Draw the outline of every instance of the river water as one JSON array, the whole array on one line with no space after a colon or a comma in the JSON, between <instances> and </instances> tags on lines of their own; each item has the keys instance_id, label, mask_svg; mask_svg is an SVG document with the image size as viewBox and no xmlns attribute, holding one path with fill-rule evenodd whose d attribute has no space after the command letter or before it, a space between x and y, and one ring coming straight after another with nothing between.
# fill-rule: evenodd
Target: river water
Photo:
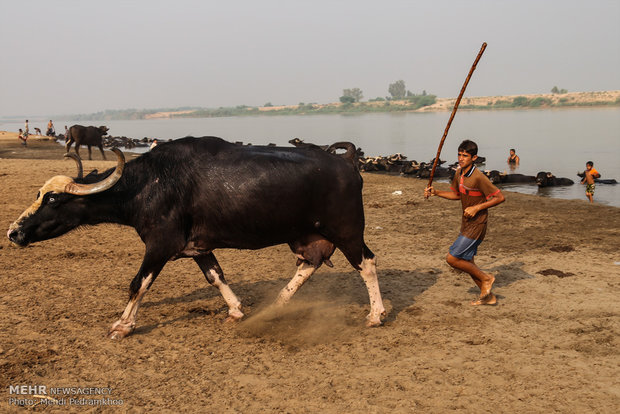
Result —
<instances>
[{"instance_id":1,"label":"river water","mask_svg":"<svg viewBox=\"0 0 620 414\"><path fill-rule=\"evenodd\" d=\"M541 189L534 185L504 186L507 190L549 197L585 200L585 189L576 173L584 170L586 161L592 160L603 178L614 178L620 181L620 108L576 108L539 110L459 111L454 119L443 149L441 158L450 163L455 162L458 144L464 139L471 139L477 142L480 155L488 159L483 169L508 170L506 162L510 148L514 148L521 159L521 166L513 172L534 175L540 171L548 171L559 177L567 177L575 180L575 185ZM288 140L297 137L307 142L326 144L344 140L352 142L363 149L366 155L387 155L399 152L419 162L428 161L435 156L438 144L450 115L449 111L423 113L387 113L347 115L269 116L217 118L195 118L86 122L80 122L85 125L107 125L111 135L138 138L174 139L190 135L194 136L215 135L231 141L240 141L257 145L272 143L289 146ZM595 193L596 202L620 207L620 185L598 184ZM21 123L0 123L0 129L14 131L22 127ZM74 125L74 121L54 120L57 132L64 131L64 125ZM37 126L44 130L46 121L30 122L31 131Z\"/></svg>"}]
</instances>

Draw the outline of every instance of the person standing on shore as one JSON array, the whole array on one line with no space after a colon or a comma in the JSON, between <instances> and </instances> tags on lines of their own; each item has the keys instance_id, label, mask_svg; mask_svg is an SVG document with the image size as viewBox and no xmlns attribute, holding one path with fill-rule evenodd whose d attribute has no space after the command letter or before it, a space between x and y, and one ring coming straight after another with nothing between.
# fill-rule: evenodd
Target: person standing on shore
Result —
<instances>
[{"instance_id":1,"label":"person standing on shore","mask_svg":"<svg viewBox=\"0 0 620 414\"><path fill-rule=\"evenodd\" d=\"M496 277L483 271L475 264L474 259L478 247L483 240L486 233L488 213L488 208L493 207L503 202L505 198L499 189L493 185L487 177L475 167L474 162L477 158L478 147L476 143L466 139L458 146L458 161L459 167L455 174L450 191L439 191L430 186L424 190L425 197L433 195L452 200L461 200L463 212L460 234L449 250L446 260L451 267L468 273L480 290L480 294L478 298L471 302L471 305L496 305L497 299L491 290Z\"/></svg>"},{"instance_id":2,"label":"person standing on shore","mask_svg":"<svg viewBox=\"0 0 620 414\"><path fill-rule=\"evenodd\" d=\"M55 130L54 126L52 122L52 120L50 120L47 126L46 136L50 136L51 137L55 135Z\"/></svg>"},{"instance_id":3,"label":"person standing on shore","mask_svg":"<svg viewBox=\"0 0 620 414\"><path fill-rule=\"evenodd\" d=\"M26 119L23 132L23 136L27 141L27 139L29 135L29 123L28 119Z\"/></svg>"},{"instance_id":4,"label":"person standing on shore","mask_svg":"<svg viewBox=\"0 0 620 414\"><path fill-rule=\"evenodd\" d=\"M595 180L601 177L600 173L593 167L593 161L588 161L586 164L586 169L584 172L584 177L581 182L581 184L586 184L586 189L585 193L587 198L589 199L590 203L593 203L593 197L595 189Z\"/></svg>"}]
</instances>

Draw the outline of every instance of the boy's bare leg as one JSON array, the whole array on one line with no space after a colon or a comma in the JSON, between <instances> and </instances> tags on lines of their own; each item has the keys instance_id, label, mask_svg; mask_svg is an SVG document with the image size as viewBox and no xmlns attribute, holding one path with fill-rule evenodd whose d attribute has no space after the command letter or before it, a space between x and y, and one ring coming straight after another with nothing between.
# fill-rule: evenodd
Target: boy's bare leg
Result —
<instances>
[{"instance_id":1,"label":"boy's bare leg","mask_svg":"<svg viewBox=\"0 0 620 414\"><path fill-rule=\"evenodd\" d=\"M498 301L495 296L491 291L495 279L493 275L484 272L474 263L473 259L470 261L454 257L450 254L448 254L446 260L454 268L465 272L470 275L480 290L480 294L479 298L471 303L473 305L490 305L494 304Z\"/></svg>"}]
</instances>

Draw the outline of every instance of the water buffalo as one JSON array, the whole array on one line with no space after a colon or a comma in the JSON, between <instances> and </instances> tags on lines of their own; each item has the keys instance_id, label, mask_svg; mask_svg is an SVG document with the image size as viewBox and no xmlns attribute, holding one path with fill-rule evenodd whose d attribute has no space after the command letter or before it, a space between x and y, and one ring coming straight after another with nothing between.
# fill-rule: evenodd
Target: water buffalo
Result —
<instances>
[{"instance_id":1,"label":"water buffalo","mask_svg":"<svg viewBox=\"0 0 620 414\"><path fill-rule=\"evenodd\" d=\"M536 177L531 175L517 174L509 174L500 172L497 170L484 171L485 174L493 184L536 184Z\"/></svg>"},{"instance_id":2,"label":"water buffalo","mask_svg":"<svg viewBox=\"0 0 620 414\"><path fill-rule=\"evenodd\" d=\"M563 186L570 185L574 184L574 181L568 178L561 178L555 177L552 173L548 172L539 172L536 176L535 182L539 187L558 186Z\"/></svg>"},{"instance_id":3,"label":"water buffalo","mask_svg":"<svg viewBox=\"0 0 620 414\"><path fill-rule=\"evenodd\" d=\"M238 146L216 137L188 137L159 145L126 164L122 152L114 147L118 159L116 168L97 174L89 174L81 180L59 175L49 179L40 190L37 199L9 228L7 235L11 242L21 246L60 236L80 226L104 223L115 223L133 227L146 245L145 254L140 268L131 283L129 301L120 319L113 324L108 334L113 339L123 338L134 330L136 314L145 294L168 261L180 258L193 258L209 282L218 288L227 304L230 321L242 318L241 304L227 283L214 254L216 248L258 249L286 242L298 259L298 267L293 279L280 291L276 304L286 304L304 282L324 263L330 264L330 258L336 248L340 249L351 265L360 272L368 291L370 302L367 326L380 325L384 309L377 279L375 256L363 241L365 223L362 199L362 179L357 168L356 148L352 143L334 143L327 152L315 147L295 148L256 146ZM343 155L332 153L338 148L347 150Z\"/></svg>"},{"instance_id":4,"label":"water buffalo","mask_svg":"<svg viewBox=\"0 0 620 414\"><path fill-rule=\"evenodd\" d=\"M100 149L103 159L107 159L106 158L103 148L103 136L106 135L109 129L105 126L96 127L92 126L73 125L69 128L68 133L65 139L66 143L66 152L69 152L71 146L75 141L75 151L79 156L79 149L80 145L87 145L89 154L88 159L92 161L91 146L96 146Z\"/></svg>"},{"instance_id":5,"label":"water buffalo","mask_svg":"<svg viewBox=\"0 0 620 414\"><path fill-rule=\"evenodd\" d=\"M615 179L609 179L595 178L594 181L595 183L606 184L618 184L618 181ZM577 174L580 178L584 178L585 176L585 172L581 172L583 173L577 173Z\"/></svg>"}]
</instances>

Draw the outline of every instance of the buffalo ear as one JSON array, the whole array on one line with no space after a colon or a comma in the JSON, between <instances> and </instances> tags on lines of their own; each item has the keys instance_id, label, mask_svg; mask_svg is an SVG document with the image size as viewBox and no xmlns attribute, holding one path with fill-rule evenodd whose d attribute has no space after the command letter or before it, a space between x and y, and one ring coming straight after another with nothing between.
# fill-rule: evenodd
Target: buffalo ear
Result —
<instances>
[{"instance_id":1,"label":"buffalo ear","mask_svg":"<svg viewBox=\"0 0 620 414\"><path fill-rule=\"evenodd\" d=\"M96 182L97 180L98 171L99 170L95 169L88 174L84 177L84 182L87 183Z\"/></svg>"}]
</instances>

